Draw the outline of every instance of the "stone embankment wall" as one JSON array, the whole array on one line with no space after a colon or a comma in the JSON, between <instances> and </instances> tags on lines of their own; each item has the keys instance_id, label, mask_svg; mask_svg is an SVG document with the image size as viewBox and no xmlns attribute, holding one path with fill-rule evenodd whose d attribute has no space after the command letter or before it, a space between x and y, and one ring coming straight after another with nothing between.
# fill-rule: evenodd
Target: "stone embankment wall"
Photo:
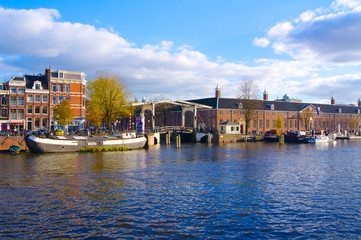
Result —
<instances>
[{"instance_id":1,"label":"stone embankment wall","mask_svg":"<svg viewBox=\"0 0 361 240\"><path fill-rule=\"evenodd\" d=\"M236 134L214 134L213 139L214 142L221 143L239 142L252 141L259 141L263 139L263 137L248 136L244 135Z\"/></svg>"},{"instance_id":2,"label":"stone embankment wall","mask_svg":"<svg viewBox=\"0 0 361 240\"><path fill-rule=\"evenodd\" d=\"M0 151L7 150L13 145L16 145L21 147L21 150L28 150L27 146L26 145L26 141L25 143L24 137L20 136L1 136L0 139Z\"/></svg>"}]
</instances>

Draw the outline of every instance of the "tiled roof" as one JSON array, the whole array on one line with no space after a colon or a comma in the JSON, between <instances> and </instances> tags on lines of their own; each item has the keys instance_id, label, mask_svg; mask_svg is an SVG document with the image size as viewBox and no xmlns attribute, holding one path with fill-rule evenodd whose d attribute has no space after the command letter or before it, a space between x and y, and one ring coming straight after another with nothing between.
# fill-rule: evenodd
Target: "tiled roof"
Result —
<instances>
[{"instance_id":1,"label":"tiled roof","mask_svg":"<svg viewBox=\"0 0 361 240\"><path fill-rule=\"evenodd\" d=\"M32 89L35 81L40 81L42 86L44 90L48 90L49 89L48 85L48 81L45 75L44 75L38 74L40 75L25 75L26 83L26 88L28 89Z\"/></svg>"},{"instance_id":2,"label":"tiled roof","mask_svg":"<svg viewBox=\"0 0 361 240\"><path fill-rule=\"evenodd\" d=\"M259 110L267 110L271 111L271 104L273 104L273 110L276 111L298 112L304 108L305 106L312 105L315 107L320 107L321 113L339 113L339 109L341 109L341 113L352 114L357 114L359 110L361 114L361 107L346 105L338 105L310 103L289 102L277 101L263 101L257 100L262 103ZM210 106L215 109L217 106L217 100L218 102L218 109L239 109L240 104L242 99L234 98L219 98L218 101L215 97L213 98L206 98L202 99L188 100L191 102L197 103Z\"/></svg>"}]
</instances>

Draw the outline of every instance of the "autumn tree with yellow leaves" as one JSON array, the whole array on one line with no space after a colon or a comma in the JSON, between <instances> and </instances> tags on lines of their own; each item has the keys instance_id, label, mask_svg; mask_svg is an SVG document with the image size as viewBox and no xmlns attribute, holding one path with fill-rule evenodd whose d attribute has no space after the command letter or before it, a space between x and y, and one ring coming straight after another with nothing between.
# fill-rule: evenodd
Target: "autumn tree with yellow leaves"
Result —
<instances>
[{"instance_id":1,"label":"autumn tree with yellow leaves","mask_svg":"<svg viewBox=\"0 0 361 240\"><path fill-rule=\"evenodd\" d=\"M60 126L64 126L71 123L74 119L75 118L75 114L74 113L70 107L70 103L68 101L64 100L54 108L55 115L55 119Z\"/></svg>"},{"instance_id":2,"label":"autumn tree with yellow leaves","mask_svg":"<svg viewBox=\"0 0 361 240\"><path fill-rule=\"evenodd\" d=\"M87 113L89 120L96 126L100 126L101 122L105 120L106 128L110 130L111 124L114 120L118 118L122 118L129 115L129 113L134 110L130 107L123 107L123 105L127 104L130 97L128 92L127 87L122 76L118 74L113 74L98 72L96 78L89 80L88 83L87 89L89 100L87 106Z\"/></svg>"}]
</instances>

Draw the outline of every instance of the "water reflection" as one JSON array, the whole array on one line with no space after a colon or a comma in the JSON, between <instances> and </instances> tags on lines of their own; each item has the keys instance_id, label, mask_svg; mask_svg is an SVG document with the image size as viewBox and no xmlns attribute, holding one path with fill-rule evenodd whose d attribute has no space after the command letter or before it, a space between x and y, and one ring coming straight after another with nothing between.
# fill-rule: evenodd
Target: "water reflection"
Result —
<instances>
[{"instance_id":1,"label":"water reflection","mask_svg":"<svg viewBox=\"0 0 361 240\"><path fill-rule=\"evenodd\" d=\"M92 236L106 236L110 238L167 238L171 239L188 238L322 238L358 237L356 231L360 217L359 208L361 201L361 153L358 140L334 144L316 145L306 144L281 146L271 143L198 144L182 144L181 149L177 151L174 145L166 146L155 146L148 149L125 152L42 154L1 155L0 165L0 213L2 217L0 235L5 238L63 238L82 239Z\"/></svg>"}]
</instances>

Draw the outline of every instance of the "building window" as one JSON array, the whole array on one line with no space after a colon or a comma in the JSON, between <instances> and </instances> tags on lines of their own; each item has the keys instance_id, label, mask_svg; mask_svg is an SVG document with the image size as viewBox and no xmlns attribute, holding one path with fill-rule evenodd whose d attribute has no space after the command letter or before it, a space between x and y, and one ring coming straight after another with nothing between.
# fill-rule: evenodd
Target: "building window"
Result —
<instances>
[{"instance_id":1,"label":"building window","mask_svg":"<svg viewBox=\"0 0 361 240\"><path fill-rule=\"evenodd\" d=\"M18 97L18 105L24 105L24 97Z\"/></svg>"},{"instance_id":2,"label":"building window","mask_svg":"<svg viewBox=\"0 0 361 240\"><path fill-rule=\"evenodd\" d=\"M63 72L59 72L59 78L63 78L64 76Z\"/></svg>"},{"instance_id":3,"label":"building window","mask_svg":"<svg viewBox=\"0 0 361 240\"><path fill-rule=\"evenodd\" d=\"M272 128L275 128L275 120L272 120Z\"/></svg>"},{"instance_id":4,"label":"building window","mask_svg":"<svg viewBox=\"0 0 361 240\"><path fill-rule=\"evenodd\" d=\"M290 122L290 128L292 128L292 119Z\"/></svg>"},{"instance_id":5,"label":"building window","mask_svg":"<svg viewBox=\"0 0 361 240\"><path fill-rule=\"evenodd\" d=\"M253 120L253 127L256 128L257 128L257 120Z\"/></svg>"},{"instance_id":6,"label":"building window","mask_svg":"<svg viewBox=\"0 0 361 240\"><path fill-rule=\"evenodd\" d=\"M27 121L27 130L32 130L32 118L28 118Z\"/></svg>"},{"instance_id":7,"label":"building window","mask_svg":"<svg viewBox=\"0 0 361 240\"><path fill-rule=\"evenodd\" d=\"M269 128L269 120L266 120L266 128Z\"/></svg>"},{"instance_id":8,"label":"building window","mask_svg":"<svg viewBox=\"0 0 361 240\"><path fill-rule=\"evenodd\" d=\"M30 93L27 97L27 102L33 102L33 95L31 94Z\"/></svg>"},{"instance_id":9,"label":"building window","mask_svg":"<svg viewBox=\"0 0 361 240\"><path fill-rule=\"evenodd\" d=\"M259 127L262 128L263 126L262 120L259 120Z\"/></svg>"},{"instance_id":10,"label":"building window","mask_svg":"<svg viewBox=\"0 0 361 240\"><path fill-rule=\"evenodd\" d=\"M7 109L1 109L1 117L7 117L8 113Z\"/></svg>"},{"instance_id":11,"label":"building window","mask_svg":"<svg viewBox=\"0 0 361 240\"><path fill-rule=\"evenodd\" d=\"M70 84L65 84L65 91L69 93L70 91Z\"/></svg>"},{"instance_id":12,"label":"building window","mask_svg":"<svg viewBox=\"0 0 361 240\"><path fill-rule=\"evenodd\" d=\"M41 84L40 83L36 83L35 85L35 89L41 89Z\"/></svg>"},{"instance_id":13,"label":"building window","mask_svg":"<svg viewBox=\"0 0 361 240\"><path fill-rule=\"evenodd\" d=\"M24 119L24 109L18 109L18 119Z\"/></svg>"},{"instance_id":14,"label":"building window","mask_svg":"<svg viewBox=\"0 0 361 240\"><path fill-rule=\"evenodd\" d=\"M35 102L40 102L40 95L36 94L35 97Z\"/></svg>"},{"instance_id":15,"label":"building window","mask_svg":"<svg viewBox=\"0 0 361 240\"><path fill-rule=\"evenodd\" d=\"M1 99L1 105L7 105L7 99L4 95Z\"/></svg>"},{"instance_id":16,"label":"building window","mask_svg":"<svg viewBox=\"0 0 361 240\"><path fill-rule=\"evenodd\" d=\"M52 96L52 104L56 104L57 98L56 100L56 96Z\"/></svg>"},{"instance_id":17,"label":"building window","mask_svg":"<svg viewBox=\"0 0 361 240\"><path fill-rule=\"evenodd\" d=\"M284 120L284 128L287 128L287 120Z\"/></svg>"},{"instance_id":18,"label":"building window","mask_svg":"<svg viewBox=\"0 0 361 240\"><path fill-rule=\"evenodd\" d=\"M47 114L47 106L43 106L42 108L42 112L43 114Z\"/></svg>"},{"instance_id":19,"label":"building window","mask_svg":"<svg viewBox=\"0 0 361 240\"><path fill-rule=\"evenodd\" d=\"M66 96L65 99L66 101L70 102L70 96Z\"/></svg>"},{"instance_id":20,"label":"building window","mask_svg":"<svg viewBox=\"0 0 361 240\"><path fill-rule=\"evenodd\" d=\"M222 110L220 110L219 113L221 116L223 114Z\"/></svg>"},{"instance_id":21,"label":"building window","mask_svg":"<svg viewBox=\"0 0 361 240\"><path fill-rule=\"evenodd\" d=\"M63 92L64 90L64 85L63 84L59 84L58 87L59 92Z\"/></svg>"},{"instance_id":22,"label":"building window","mask_svg":"<svg viewBox=\"0 0 361 240\"><path fill-rule=\"evenodd\" d=\"M63 96L59 96L59 103L60 105L63 101Z\"/></svg>"},{"instance_id":23,"label":"building window","mask_svg":"<svg viewBox=\"0 0 361 240\"><path fill-rule=\"evenodd\" d=\"M40 106L35 106L34 109L34 113L36 114L40 114Z\"/></svg>"},{"instance_id":24,"label":"building window","mask_svg":"<svg viewBox=\"0 0 361 240\"><path fill-rule=\"evenodd\" d=\"M23 88L18 88L18 94L24 94L25 93L25 89Z\"/></svg>"},{"instance_id":25,"label":"building window","mask_svg":"<svg viewBox=\"0 0 361 240\"><path fill-rule=\"evenodd\" d=\"M10 104L11 106L15 106L16 104L16 97L15 96L11 96L10 99Z\"/></svg>"},{"instance_id":26,"label":"building window","mask_svg":"<svg viewBox=\"0 0 361 240\"><path fill-rule=\"evenodd\" d=\"M10 90L11 95L12 94L16 94L17 93L16 88L17 87L11 87Z\"/></svg>"},{"instance_id":27,"label":"building window","mask_svg":"<svg viewBox=\"0 0 361 240\"><path fill-rule=\"evenodd\" d=\"M27 112L28 114L32 114L33 112L33 107L31 106L27 106Z\"/></svg>"},{"instance_id":28,"label":"building window","mask_svg":"<svg viewBox=\"0 0 361 240\"><path fill-rule=\"evenodd\" d=\"M40 119L38 118L33 119L35 120L34 123L34 127L36 128L40 128Z\"/></svg>"},{"instance_id":29,"label":"building window","mask_svg":"<svg viewBox=\"0 0 361 240\"><path fill-rule=\"evenodd\" d=\"M56 92L56 84L54 83L52 83L52 91L55 92Z\"/></svg>"},{"instance_id":30,"label":"building window","mask_svg":"<svg viewBox=\"0 0 361 240\"><path fill-rule=\"evenodd\" d=\"M42 121L42 128L47 128L47 118L43 118Z\"/></svg>"},{"instance_id":31,"label":"building window","mask_svg":"<svg viewBox=\"0 0 361 240\"><path fill-rule=\"evenodd\" d=\"M48 102L48 96L47 95L43 95L42 98L42 102Z\"/></svg>"},{"instance_id":32,"label":"building window","mask_svg":"<svg viewBox=\"0 0 361 240\"><path fill-rule=\"evenodd\" d=\"M12 119L12 120L16 119L16 110L15 109L11 109L10 112L10 119Z\"/></svg>"}]
</instances>

